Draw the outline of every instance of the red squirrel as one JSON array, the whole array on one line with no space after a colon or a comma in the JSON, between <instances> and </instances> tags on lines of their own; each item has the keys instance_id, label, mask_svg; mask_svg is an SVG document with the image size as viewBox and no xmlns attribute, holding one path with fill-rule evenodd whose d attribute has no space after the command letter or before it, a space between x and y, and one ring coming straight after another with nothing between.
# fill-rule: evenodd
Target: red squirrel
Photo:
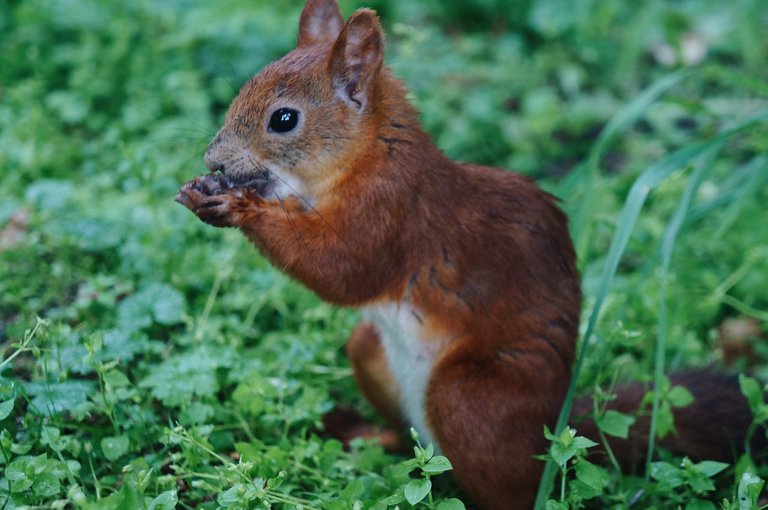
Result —
<instances>
[{"instance_id":1,"label":"red squirrel","mask_svg":"<svg viewBox=\"0 0 768 510\"><path fill-rule=\"evenodd\" d=\"M345 22L335 0L308 0L301 16L297 48L265 68L244 85L227 112L224 124L208 148L204 160L211 173L185 184L176 199L211 226L239 228L272 263L329 302L362 310L364 319L351 335L346 349L360 390L391 424L413 426L451 460L457 482L480 509L531 509L544 463L533 457L546 451L543 426L554 426L571 378L581 306L580 278L565 216L554 197L541 190L528 178L500 169L450 161L420 128L416 110L407 101L405 88L383 64L384 35L375 11L361 8ZM629 392L622 402L636 409L642 395Z\"/></svg>"}]
</instances>

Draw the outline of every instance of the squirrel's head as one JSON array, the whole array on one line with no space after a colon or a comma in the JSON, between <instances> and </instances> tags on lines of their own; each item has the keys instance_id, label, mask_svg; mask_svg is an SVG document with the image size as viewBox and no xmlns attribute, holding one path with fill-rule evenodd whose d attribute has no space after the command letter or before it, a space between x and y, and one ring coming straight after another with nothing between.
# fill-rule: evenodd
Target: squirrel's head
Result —
<instances>
[{"instance_id":1,"label":"squirrel's head","mask_svg":"<svg viewBox=\"0 0 768 510\"><path fill-rule=\"evenodd\" d=\"M296 194L311 200L315 192L342 176L347 165L363 155L367 140L375 137L376 102L383 59L383 33L377 16L373 10L359 9L345 23L335 0L308 0L301 16L297 48L269 65L244 85L227 112L224 125L206 150L205 162L210 171L220 171L237 184L258 183L263 196L277 198Z\"/></svg>"}]
</instances>

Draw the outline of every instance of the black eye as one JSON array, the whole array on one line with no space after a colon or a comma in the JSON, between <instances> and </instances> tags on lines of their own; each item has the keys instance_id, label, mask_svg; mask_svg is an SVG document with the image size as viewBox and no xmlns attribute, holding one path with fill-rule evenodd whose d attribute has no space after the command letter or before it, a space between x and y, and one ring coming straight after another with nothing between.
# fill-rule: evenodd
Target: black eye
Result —
<instances>
[{"instance_id":1,"label":"black eye","mask_svg":"<svg viewBox=\"0 0 768 510\"><path fill-rule=\"evenodd\" d=\"M280 108L272 114L269 124L269 130L273 132L284 133L291 131L297 126L299 119L299 111L289 108Z\"/></svg>"}]
</instances>

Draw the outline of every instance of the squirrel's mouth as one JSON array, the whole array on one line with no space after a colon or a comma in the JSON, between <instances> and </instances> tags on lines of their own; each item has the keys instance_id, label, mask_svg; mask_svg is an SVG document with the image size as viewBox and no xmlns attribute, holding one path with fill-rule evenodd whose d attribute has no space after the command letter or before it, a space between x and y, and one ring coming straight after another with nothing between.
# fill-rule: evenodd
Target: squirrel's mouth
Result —
<instances>
[{"instance_id":1,"label":"squirrel's mouth","mask_svg":"<svg viewBox=\"0 0 768 510\"><path fill-rule=\"evenodd\" d=\"M226 170L218 170L211 172L211 175L216 175L224 179L228 187L246 189L253 191L264 197L270 194L274 185L274 180L269 170L264 169L253 172L228 172Z\"/></svg>"},{"instance_id":2,"label":"squirrel's mouth","mask_svg":"<svg viewBox=\"0 0 768 510\"><path fill-rule=\"evenodd\" d=\"M223 182L226 187L247 190L260 196L265 199L275 199L280 200L292 196L300 197L303 201L310 203L312 199L303 182L296 177L276 169L270 169L263 166L255 167L241 168L224 167L212 171L210 175Z\"/></svg>"}]
</instances>

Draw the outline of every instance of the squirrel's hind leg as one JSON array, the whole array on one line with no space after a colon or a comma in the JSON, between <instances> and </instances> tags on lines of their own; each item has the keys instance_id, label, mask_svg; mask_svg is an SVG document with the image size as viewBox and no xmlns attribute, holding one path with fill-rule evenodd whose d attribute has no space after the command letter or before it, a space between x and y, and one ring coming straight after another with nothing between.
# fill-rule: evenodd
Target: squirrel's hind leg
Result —
<instances>
[{"instance_id":1,"label":"squirrel's hind leg","mask_svg":"<svg viewBox=\"0 0 768 510\"><path fill-rule=\"evenodd\" d=\"M360 322L352 332L346 346L346 351L353 369L355 380L362 393L391 428L383 429L365 421L359 413L353 410L337 408L325 415L323 419L326 431L330 434L346 443L353 439L360 437L368 439L378 438L382 446L391 451L400 451L403 447L400 437L405 427L400 410L397 386L390 372L384 349L375 326L366 322Z\"/></svg>"},{"instance_id":2,"label":"squirrel's hind leg","mask_svg":"<svg viewBox=\"0 0 768 510\"><path fill-rule=\"evenodd\" d=\"M530 510L533 505L544 463L534 456L546 453L547 445L544 435L544 425L554 426L568 382L568 376L561 361L543 348L475 342L467 337L452 348L434 369L427 393L427 416L442 452L452 463L454 477L478 507L484 510Z\"/></svg>"}]
</instances>

